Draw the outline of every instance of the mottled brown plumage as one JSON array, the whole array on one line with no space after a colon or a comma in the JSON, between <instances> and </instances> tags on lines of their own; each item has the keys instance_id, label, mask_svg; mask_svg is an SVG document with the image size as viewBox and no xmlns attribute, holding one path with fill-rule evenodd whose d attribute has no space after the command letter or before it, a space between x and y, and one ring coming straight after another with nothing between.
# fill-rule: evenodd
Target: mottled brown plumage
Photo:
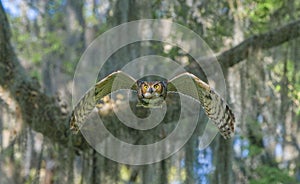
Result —
<instances>
[{"instance_id":1,"label":"mottled brown plumage","mask_svg":"<svg viewBox=\"0 0 300 184\"><path fill-rule=\"evenodd\" d=\"M71 115L70 122L71 130L76 133L82 126L86 118L94 108L96 104L96 102L105 96L115 91L122 89L126 89L137 90L139 102L137 105L149 108L160 107L162 103L165 99L168 93L180 93L191 97L200 102L208 117L213 120L215 124L218 128L222 136L226 139L231 137L234 131L234 127L235 119L234 115L224 100L207 84L192 74L186 72L175 77L169 81L150 81L150 82L132 79L132 77L121 71L118 71L111 74L99 82L83 96L75 107ZM182 88L178 89L174 86L185 86ZM192 81L193 86L187 81ZM114 82L114 87L112 86Z\"/></svg>"}]
</instances>

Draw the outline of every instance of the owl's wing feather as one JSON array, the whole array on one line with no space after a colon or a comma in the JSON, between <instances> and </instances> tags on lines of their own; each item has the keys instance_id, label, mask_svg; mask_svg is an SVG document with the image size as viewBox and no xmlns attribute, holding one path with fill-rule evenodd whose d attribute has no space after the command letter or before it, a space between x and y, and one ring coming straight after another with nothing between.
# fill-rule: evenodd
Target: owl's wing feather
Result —
<instances>
[{"instance_id":1,"label":"owl's wing feather","mask_svg":"<svg viewBox=\"0 0 300 184\"><path fill-rule=\"evenodd\" d=\"M226 102L222 98L219 94L214 91L209 85L194 75L190 73L186 72L175 77L168 82L167 88L168 92L178 92L191 97L197 100L199 100L206 113L209 118L213 120L215 124L218 128L222 136L226 139L231 137L234 131L234 127L235 119L234 115ZM196 85L192 86L187 82L191 81ZM183 86L179 88L181 89L176 89L175 85L176 86ZM196 87L196 93L193 87Z\"/></svg>"},{"instance_id":2,"label":"owl's wing feather","mask_svg":"<svg viewBox=\"0 0 300 184\"><path fill-rule=\"evenodd\" d=\"M95 108L96 102L105 96L113 92L117 91L121 89L128 89L135 90L137 89L136 80L127 74L121 71L116 71L118 72L114 72L95 84L96 85L89 89L79 101L75 107L71 115L70 120L70 128L73 133L77 133L82 126L86 118L92 111Z\"/></svg>"}]
</instances>

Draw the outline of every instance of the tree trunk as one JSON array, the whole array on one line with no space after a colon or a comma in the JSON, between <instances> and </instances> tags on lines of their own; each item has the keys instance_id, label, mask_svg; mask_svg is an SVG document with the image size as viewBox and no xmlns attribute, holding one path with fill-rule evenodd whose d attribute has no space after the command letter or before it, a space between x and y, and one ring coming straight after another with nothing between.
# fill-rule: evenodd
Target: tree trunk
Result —
<instances>
[{"instance_id":1,"label":"tree trunk","mask_svg":"<svg viewBox=\"0 0 300 184\"><path fill-rule=\"evenodd\" d=\"M224 138L219 135L217 137L217 143L215 151L216 159L216 169L215 174L214 183L221 184L231 184L233 183L232 178L232 141L223 139Z\"/></svg>"}]
</instances>

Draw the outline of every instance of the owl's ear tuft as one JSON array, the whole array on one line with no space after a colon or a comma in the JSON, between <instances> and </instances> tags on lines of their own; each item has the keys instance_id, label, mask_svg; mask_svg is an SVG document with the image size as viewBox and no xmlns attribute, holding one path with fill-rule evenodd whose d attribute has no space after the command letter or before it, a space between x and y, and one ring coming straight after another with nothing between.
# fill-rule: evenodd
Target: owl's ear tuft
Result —
<instances>
[{"instance_id":1,"label":"owl's ear tuft","mask_svg":"<svg viewBox=\"0 0 300 184\"><path fill-rule=\"evenodd\" d=\"M141 80L137 80L137 82L136 82L138 86L140 86L145 82Z\"/></svg>"},{"instance_id":2,"label":"owl's ear tuft","mask_svg":"<svg viewBox=\"0 0 300 184\"><path fill-rule=\"evenodd\" d=\"M161 81L161 83L165 86L163 87L167 88L167 83L169 82L165 81Z\"/></svg>"}]
</instances>

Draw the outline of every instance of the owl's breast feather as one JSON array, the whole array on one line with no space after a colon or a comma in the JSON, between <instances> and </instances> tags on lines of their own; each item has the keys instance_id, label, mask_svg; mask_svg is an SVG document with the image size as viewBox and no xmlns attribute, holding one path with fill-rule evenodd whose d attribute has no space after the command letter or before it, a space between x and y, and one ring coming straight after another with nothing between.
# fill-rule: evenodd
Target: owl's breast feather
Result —
<instances>
[{"instance_id":1,"label":"owl's breast feather","mask_svg":"<svg viewBox=\"0 0 300 184\"><path fill-rule=\"evenodd\" d=\"M144 98L140 99L140 103L137 104L137 106L142 106L148 108L161 107L162 103L163 103L164 99L163 97L153 97L155 98L151 97L153 98Z\"/></svg>"}]
</instances>

